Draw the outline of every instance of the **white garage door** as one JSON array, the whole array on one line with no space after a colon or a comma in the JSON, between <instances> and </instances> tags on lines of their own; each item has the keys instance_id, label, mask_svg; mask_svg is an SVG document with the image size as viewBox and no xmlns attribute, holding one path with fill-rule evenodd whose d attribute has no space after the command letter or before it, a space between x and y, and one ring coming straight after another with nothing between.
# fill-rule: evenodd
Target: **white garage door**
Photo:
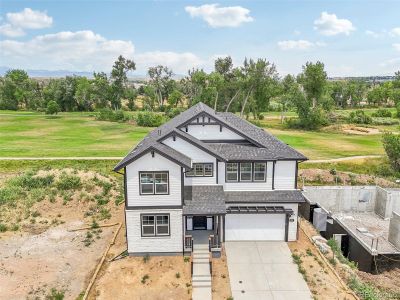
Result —
<instances>
[{"instance_id":1,"label":"white garage door","mask_svg":"<svg viewBox=\"0 0 400 300\"><path fill-rule=\"evenodd\" d=\"M280 241L285 241L285 214L226 214L225 235L225 240L228 241L253 240Z\"/></svg>"}]
</instances>

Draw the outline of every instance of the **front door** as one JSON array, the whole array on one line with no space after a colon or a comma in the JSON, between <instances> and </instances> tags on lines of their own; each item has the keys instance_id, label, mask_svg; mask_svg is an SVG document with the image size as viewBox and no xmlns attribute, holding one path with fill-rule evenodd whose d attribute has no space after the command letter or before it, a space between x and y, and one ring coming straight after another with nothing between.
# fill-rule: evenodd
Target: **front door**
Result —
<instances>
[{"instance_id":1,"label":"front door","mask_svg":"<svg viewBox=\"0 0 400 300\"><path fill-rule=\"evenodd\" d=\"M207 217L205 216L193 216L193 229L196 230L203 230L207 228Z\"/></svg>"}]
</instances>

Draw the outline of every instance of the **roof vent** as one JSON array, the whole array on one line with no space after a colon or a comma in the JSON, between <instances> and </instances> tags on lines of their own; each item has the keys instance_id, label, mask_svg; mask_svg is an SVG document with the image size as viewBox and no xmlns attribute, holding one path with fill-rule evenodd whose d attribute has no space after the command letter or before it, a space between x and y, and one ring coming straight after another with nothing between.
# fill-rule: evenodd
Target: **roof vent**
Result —
<instances>
[{"instance_id":1,"label":"roof vent","mask_svg":"<svg viewBox=\"0 0 400 300\"><path fill-rule=\"evenodd\" d=\"M159 128L158 132L158 136L161 136L161 130Z\"/></svg>"}]
</instances>

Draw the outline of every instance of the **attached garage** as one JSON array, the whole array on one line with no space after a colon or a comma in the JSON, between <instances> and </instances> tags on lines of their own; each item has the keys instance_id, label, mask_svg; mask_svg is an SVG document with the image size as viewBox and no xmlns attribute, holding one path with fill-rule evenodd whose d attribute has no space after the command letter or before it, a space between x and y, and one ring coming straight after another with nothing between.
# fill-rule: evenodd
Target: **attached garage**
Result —
<instances>
[{"instance_id":1,"label":"attached garage","mask_svg":"<svg viewBox=\"0 0 400 300\"><path fill-rule=\"evenodd\" d=\"M255 240L270 241L287 241L288 235L288 218L292 212L287 211L282 208L278 210L274 209L269 209L269 207L247 207L237 207L233 208L228 208L225 220L225 241L251 241Z\"/></svg>"}]
</instances>

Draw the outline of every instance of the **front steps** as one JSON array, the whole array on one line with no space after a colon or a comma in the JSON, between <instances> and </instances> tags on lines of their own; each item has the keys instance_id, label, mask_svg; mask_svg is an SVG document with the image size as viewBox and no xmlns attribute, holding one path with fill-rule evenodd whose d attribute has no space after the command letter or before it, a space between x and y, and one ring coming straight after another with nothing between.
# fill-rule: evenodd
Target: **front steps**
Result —
<instances>
[{"instance_id":1,"label":"front steps","mask_svg":"<svg viewBox=\"0 0 400 300\"><path fill-rule=\"evenodd\" d=\"M212 300L212 294L211 290L212 282L209 257L210 257L209 249L207 244L194 244L192 256L193 264L192 287L193 287L192 294L192 300Z\"/></svg>"}]
</instances>

